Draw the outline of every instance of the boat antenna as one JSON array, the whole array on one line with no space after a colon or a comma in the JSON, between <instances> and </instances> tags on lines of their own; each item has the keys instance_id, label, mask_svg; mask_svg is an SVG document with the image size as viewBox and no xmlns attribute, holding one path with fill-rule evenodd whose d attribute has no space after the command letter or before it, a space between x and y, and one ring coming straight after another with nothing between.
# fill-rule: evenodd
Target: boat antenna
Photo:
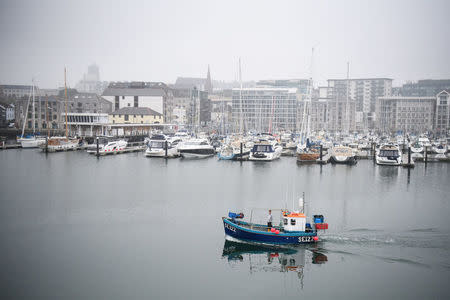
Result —
<instances>
[{"instance_id":1,"label":"boat antenna","mask_svg":"<svg viewBox=\"0 0 450 300\"><path fill-rule=\"evenodd\" d=\"M66 138L68 138L68 120L67 116L68 104L67 90L66 79L66 66L64 69L64 80L65 98L65 127L66 131L65 132Z\"/></svg>"}]
</instances>

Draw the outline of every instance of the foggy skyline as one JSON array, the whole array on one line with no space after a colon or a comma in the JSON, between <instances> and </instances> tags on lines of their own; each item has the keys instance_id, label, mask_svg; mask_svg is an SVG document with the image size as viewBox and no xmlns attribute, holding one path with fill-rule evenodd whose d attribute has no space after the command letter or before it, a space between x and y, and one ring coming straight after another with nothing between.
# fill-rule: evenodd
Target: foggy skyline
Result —
<instances>
[{"instance_id":1,"label":"foggy skyline","mask_svg":"<svg viewBox=\"0 0 450 300\"><path fill-rule=\"evenodd\" d=\"M239 56L242 61L242 80L294 78L308 78L310 73L311 47L315 48L313 75L315 81L324 84L328 78L346 78L346 62L350 61L350 78L385 77L393 78L396 86L408 80L450 78L449 40L450 30L448 13L450 9L450 1L248 1L137 1L121 2L99 1L6 1L0 2L0 35L1 41L0 84L30 84L33 75L41 88L56 88L63 85L63 70L66 65L68 72L68 85L74 87L86 72L89 64L96 63L100 68L101 81L161 81L173 84L177 77L205 77L209 63L213 80L237 80Z\"/></svg>"}]
</instances>

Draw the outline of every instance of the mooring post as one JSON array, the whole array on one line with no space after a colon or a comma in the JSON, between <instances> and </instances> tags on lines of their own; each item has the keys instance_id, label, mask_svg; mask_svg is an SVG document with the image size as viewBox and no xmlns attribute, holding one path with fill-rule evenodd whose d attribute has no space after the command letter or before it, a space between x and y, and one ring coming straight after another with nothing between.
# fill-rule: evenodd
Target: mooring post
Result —
<instances>
[{"instance_id":1,"label":"mooring post","mask_svg":"<svg viewBox=\"0 0 450 300\"><path fill-rule=\"evenodd\" d=\"M168 142L166 139L165 144L165 158L169 157L168 156Z\"/></svg>"},{"instance_id":2,"label":"mooring post","mask_svg":"<svg viewBox=\"0 0 450 300\"><path fill-rule=\"evenodd\" d=\"M321 143L320 148L320 160L322 163L323 151L323 146Z\"/></svg>"},{"instance_id":3,"label":"mooring post","mask_svg":"<svg viewBox=\"0 0 450 300\"><path fill-rule=\"evenodd\" d=\"M428 153L428 146L425 146L425 163L427 163Z\"/></svg>"},{"instance_id":4,"label":"mooring post","mask_svg":"<svg viewBox=\"0 0 450 300\"><path fill-rule=\"evenodd\" d=\"M241 141L240 146L240 158L242 161L243 157L243 144Z\"/></svg>"},{"instance_id":5,"label":"mooring post","mask_svg":"<svg viewBox=\"0 0 450 300\"><path fill-rule=\"evenodd\" d=\"M48 153L48 136L46 137L45 148L45 153Z\"/></svg>"},{"instance_id":6,"label":"mooring post","mask_svg":"<svg viewBox=\"0 0 450 300\"><path fill-rule=\"evenodd\" d=\"M376 143L373 143L372 146L373 149L372 150L373 161L376 162Z\"/></svg>"},{"instance_id":7,"label":"mooring post","mask_svg":"<svg viewBox=\"0 0 450 300\"><path fill-rule=\"evenodd\" d=\"M96 137L96 155L98 158L99 154L99 137Z\"/></svg>"},{"instance_id":8,"label":"mooring post","mask_svg":"<svg viewBox=\"0 0 450 300\"><path fill-rule=\"evenodd\" d=\"M408 166L410 166L411 162L411 147L408 147Z\"/></svg>"}]
</instances>

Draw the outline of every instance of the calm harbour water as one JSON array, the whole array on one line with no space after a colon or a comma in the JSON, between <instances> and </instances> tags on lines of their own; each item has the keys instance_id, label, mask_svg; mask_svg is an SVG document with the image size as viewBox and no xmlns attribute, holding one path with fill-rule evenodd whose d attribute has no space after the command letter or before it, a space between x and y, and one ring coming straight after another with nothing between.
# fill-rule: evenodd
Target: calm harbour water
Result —
<instances>
[{"instance_id":1,"label":"calm harbour water","mask_svg":"<svg viewBox=\"0 0 450 300\"><path fill-rule=\"evenodd\" d=\"M232 297L240 299L323 298L348 299L407 299L450 298L450 163L418 163L412 171L397 167L375 166L372 161L359 161L356 166L332 165L297 165L295 158L288 157L269 163L219 161L215 158L196 160L175 159L169 160L144 158L143 152L96 158L83 152L56 153L45 155L35 149L0 151L0 220L1 298L90 299L223 299ZM293 197L298 198L304 191L306 196L308 216L318 213L323 214L330 227L318 244L285 249L262 248L225 243L221 217L244 208L291 207Z\"/></svg>"}]
</instances>

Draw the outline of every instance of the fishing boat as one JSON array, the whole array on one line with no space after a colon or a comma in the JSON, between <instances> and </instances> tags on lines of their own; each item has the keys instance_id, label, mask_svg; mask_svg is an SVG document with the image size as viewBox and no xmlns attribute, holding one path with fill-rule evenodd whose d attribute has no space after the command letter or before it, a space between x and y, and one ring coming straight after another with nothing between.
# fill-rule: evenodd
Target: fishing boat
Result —
<instances>
[{"instance_id":1,"label":"fishing boat","mask_svg":"<svg viewBox=\"0 0 450 300\"><path fill-rule=\"evenodd\" d=\"M318 231L328 229L328 224L324 222L324 217L321 215L314 215L313 220L313 224L307 222L305 214L303 212L303 198L300 198L299 203L300 210L296 211L289 211L286 209L272 209L272 211L280 211L280 225L269 227L265 224L252 223L253 209L251 212L249 222L243 221L244 217L243 213L238 213L229 212L228 217L222 217L226 239L234 241L278 245L295 244L314 243L318 241Z\"/></svg>"},{"instance_id":2,"label":"fishing boat","mask_svg":"<svg viewBox=\"0 0 450 300\"><path fill-rule=\"evenodd\" d=\"M376 163L379 165L386 165L397 166L401 165L402 161L400 149L399 149L398 145L390 143L386 144L384 144L377 150L376 157Z\"/></svg>"},{"instance_id":3,"label":"fishing boat","mask_svg":"<svg viewBox=\"0 0 450 300\"><path fill-rule=\"evenodd\" d=\"M332 163L337 164L344 164L353 165L357 163L357 161L355 153L353 149L349 147L345 146L336 146L331 149L330 153L331 155L330 159Z\"/></svg>"},{"instance_id":4,"label":"fishing boat","mask_svg":"<svg viewBox=\"0 0 450 300\"><path fill-rule=\"evenodd\" d=\"M177 150L178 143L182 139L178 138L167 139L164 135L153 135L150 139L147 148L145 152L145 157L177 157L180 155L178 149Z\"/></svg>"}]
</instances>

